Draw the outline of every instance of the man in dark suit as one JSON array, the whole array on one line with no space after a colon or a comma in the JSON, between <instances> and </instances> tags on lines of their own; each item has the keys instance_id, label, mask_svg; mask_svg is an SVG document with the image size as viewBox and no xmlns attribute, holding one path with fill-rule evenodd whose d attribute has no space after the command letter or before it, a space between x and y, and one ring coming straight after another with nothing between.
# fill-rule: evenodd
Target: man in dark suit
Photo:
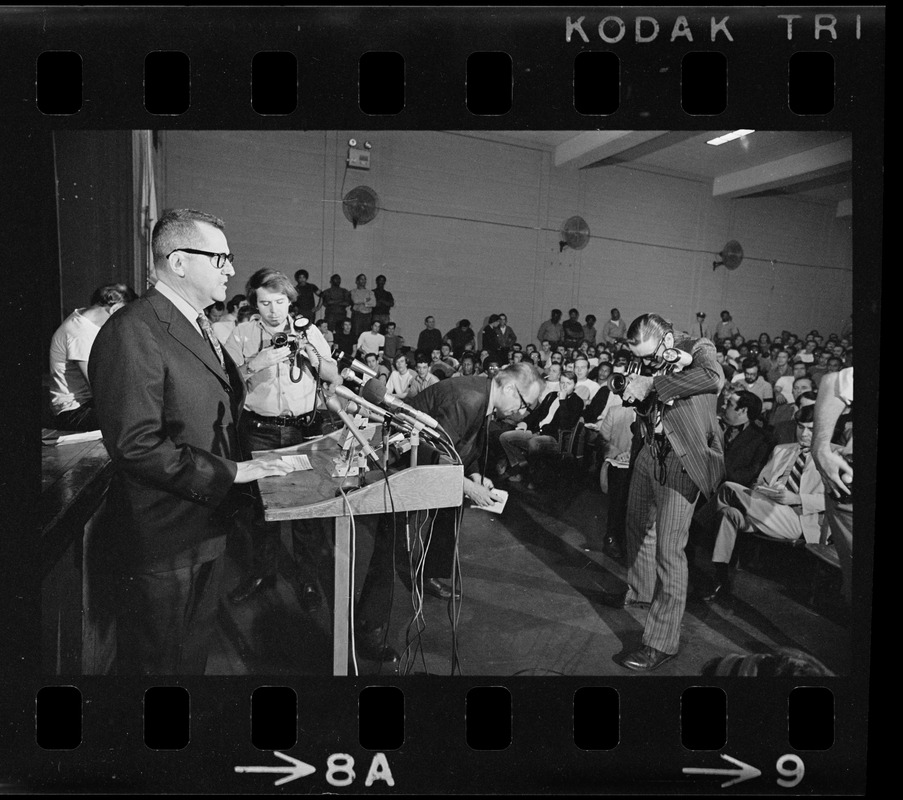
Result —
<instances>
[{"instance_id":1,"label":"man in dark suit","mask_svg":"<svg viewBox=\"0 0 903 800\"><path fill-rule=\"evenodd\" d=\"M429 387L407 402L410 406L435 418L448 434L464 464L464 496L477 505L491 505L494 501L491 495L494 483L486 476L487 434L491 417L516 423L536 408L545 391L545 381L540 371L532 365L521 363L503 368L491 381L481 376L444 381ZM438 509L431 544L424 564L424 584L428 592L446 600L452 592L442 581L451 577L454 551L454 520L458 509ZM423 437L418 463L424 464L440 459L438 451L434 451Z\"/></svg>"},{"instance_id":2,"label":"man in dark suit","mask_svg":"<svg viewBox=\"0 0 903 800\"><path fill-rule=\"evenodd\" d=\"M622 396L625 404L648 402L650 406L638 417L643 443L633 458L628 504L626 551L628 570L628 590L626 595L603 593L600 599L606 604L622 608L626 605L650 604L642 641L644 645L621 661L624 667L642 672L655 669L678 653L681 619L686 605L688 569L684 550L697 496L701 493L710 498L724 478L723 438L716 416L716 401L724 379L713 345L708 339L677 338L670 322L655 314L645 314L634 320L627 331L627 342L633 356L656 373L654 376L630 374ZM669 362L679 366L670 374L662 368Z\"/></svg>"},{"instance_id":3,"label":"man in dark suit","mask_svg":"<svg viewBox=\"0 0 903 800\"><path fill-rule=\"evenodd\" d=\"M92 350L89 369L101 431L114 469L96 544L116 585L117 663L119 674L204 674L209 638L215 621L226 536L245 496L239 487L266 476L286 474L291 469L277 458L244 461L238 443L237 422L244 397L244 384L230 356L220 347L202 310L211 303L225 300L228 277L235 274L221 219L202 212L184 209L166 212L154 227L152 243L157 282L154 288L112 318L101 331Z\"/></svg>"},{"instance_id":4,"label":"man in dark suit","mask_svg":"<svg viewBox=\"0 0 903 800\"><path fill-rule=\"evenodd\" d=\"M762 410L762 400L752 392L738 391L728 401L723 415L724 429L724 447L725 479L746 486L751 485L768 459L774 443L757 423Z\"/></svg>"}]
</instances>

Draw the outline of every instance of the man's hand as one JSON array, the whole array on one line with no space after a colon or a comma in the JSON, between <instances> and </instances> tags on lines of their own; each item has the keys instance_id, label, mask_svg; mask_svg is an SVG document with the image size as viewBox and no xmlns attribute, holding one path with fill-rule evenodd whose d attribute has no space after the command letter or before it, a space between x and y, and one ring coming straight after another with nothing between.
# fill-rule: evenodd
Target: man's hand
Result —
<instances>
[{"instance_id":1,"label":"man's hand","mask_svg":"<svg viewBox=\"0 0 903 800\"><path fill-rule=\"evenodd\" d=\"M627 377L627 384L622 396L623 401L641 401L645 399L653 389L653 377L649 376L632 375Z\"/></svg>"},{"instance_id":2,"label":"man's hand","mask_svg":"<svg viewBox=\"0 0 903 800\"><path fill-rule=\"evenodd\" d=\"M522 421L518 422L515 428L516 431L526 431L527 427L526 422Z\"/></svg>"},{"instance_id":3,"label":"man's hand","mask_svg":"<svg viewBox=\"0 0 903 800\"><path fill-rule=\"evenodd\" d=\"M782 405L788 402L787 398L779 391L774 394L774 402L778 405Z\"/></svg>"},{"instance_id":4,"label":"man's hand","mask_svg":"<svg viewBox=\"0 0 903 800\"><path fill-rule=\"evenodd\" d=\"M493 504L498 501L492 496L491 492L494 487L492 481L487 478L481 478L478 473L471 478L465 478L464 483L464 492L466 497L479 506L488 506Z\"/></svg>"},{"instance_id":5,"label":"man's hand","mask_svg":"<svg viewBox=\"0 0 903 800\"><path fill-rule=\"evenodd\" d=\"M829 448L812 448L812 456L825 485L835 497L841 498L848 494L853 480L853 468L839 453Z\"/></svg>"},{"instance_id":6,"label":"man's hand","mask_svg":"<svg viewBox=\"0 0 903 800\"><path fill-rule=\"evenodd\" d=\"M268 455L248 461L238 462L234 484L246 484L262 478L273 476L284 476L292 471L292 467L275 454Z\"/></svg>"},{"instance_id":7,"label":"man's hand","mask_svg":"<svg viewBox=\"0 0 903 800\"><path fill-rule=\"evenodd\" d=\"M267 347L246 362L250 372L255 373L287 360L291 354L291 349L287 346L282 347Z\"/></svg>"}]
</instances>

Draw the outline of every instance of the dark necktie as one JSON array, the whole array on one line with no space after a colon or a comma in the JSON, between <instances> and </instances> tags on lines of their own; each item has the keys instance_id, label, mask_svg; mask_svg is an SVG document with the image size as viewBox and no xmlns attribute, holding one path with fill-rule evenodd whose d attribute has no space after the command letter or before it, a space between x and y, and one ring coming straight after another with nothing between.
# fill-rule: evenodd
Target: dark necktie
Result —
<instances>
[{"instance_id":1,"label":"dark necktie","mask_svg":"<svg viewBox=\"0 0 903 800\"><path fill-rule=\"evenodd\" d=\"M801 477L805 467L809 450L801 450L793 466L786 483L786 488L792 493L799 494L801 483Z\"/></svg>"},{"instance_id":2,"label":"dark necktie","mask_svg":"<svg viewBox=\"0 0 903 800\"><path fill-rule=\"evenodd\" d=\"M204 313L200 313L197 319L198 324L205 338L217 357L221 365L225 370L225 363L222 348L213 330L210 322Z\"/></svg>"}]
</instances>

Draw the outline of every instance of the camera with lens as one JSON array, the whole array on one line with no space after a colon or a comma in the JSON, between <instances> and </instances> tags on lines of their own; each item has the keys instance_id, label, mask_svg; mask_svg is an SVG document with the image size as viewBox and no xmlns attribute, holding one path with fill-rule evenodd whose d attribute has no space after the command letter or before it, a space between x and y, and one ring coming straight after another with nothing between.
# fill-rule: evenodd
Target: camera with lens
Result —
<instances>
[{"instance_id":1,"label":"camera with lens","mask_svg":"<svg viewBox=\"0 0 903 800\"><path fill-rule=\"evenodd\" d=\"M628 364L626 373L612 373L608 380L608 386L611 391L618 396L622 396L628 384L631 375L642 375L651 376L656 373L652 368L642 363L638 360L634 359ZM626 400L623 403L625 407L630 407L634 406L640 409L644 408L648 403L648 397L642 401Z\"/></svg>"},{"instance_id":2,"label":"camera with lens","mask_svg":"<svg viewBox=\"0 0 903 800\"><path fill-rule=\"evenodd\" d=\"M301 344L301 337L296 334L282 331L274 334L271 339L271 345L275 348L279 348L287 346L290 347L293 356L297 352Z\"/></svg>"}]
</instances>

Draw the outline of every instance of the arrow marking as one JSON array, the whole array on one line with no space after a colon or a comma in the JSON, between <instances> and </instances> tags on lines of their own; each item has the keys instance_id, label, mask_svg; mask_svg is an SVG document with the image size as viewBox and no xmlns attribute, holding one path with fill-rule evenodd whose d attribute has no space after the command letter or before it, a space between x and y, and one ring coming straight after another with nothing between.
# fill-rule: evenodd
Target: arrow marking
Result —
<instances>
[{"instance_id":1,"label":"arrow marking","mask_svg":"<svg viewBox=\"0 0 903 800\"><path fill-rule=\"evenodd\" d=\"M722 753L720 757L736 765L739 769L692 768L683 768L684 774L705 774L714 775L735 776L733 780L727 781L721 784L721 788L725 788L732 785L761 776L761 771L743 762Z\"/></svg>"},{"instance_id":2,"label":"arrow marking","mask_svg":"<svg viewBox=\"0 0 903 800\"><path fill-rule=\"evenodd\" d=\"M278 766L274 767L260 766L237 766L233 769L238 773L287 773L285 776L275 781L274 785L278 786L302 777L305 777L316 772L316 768L311 765L280 752L274 750L274 755L288 762L291 766Z\"/></svg>"}]
</instances>

